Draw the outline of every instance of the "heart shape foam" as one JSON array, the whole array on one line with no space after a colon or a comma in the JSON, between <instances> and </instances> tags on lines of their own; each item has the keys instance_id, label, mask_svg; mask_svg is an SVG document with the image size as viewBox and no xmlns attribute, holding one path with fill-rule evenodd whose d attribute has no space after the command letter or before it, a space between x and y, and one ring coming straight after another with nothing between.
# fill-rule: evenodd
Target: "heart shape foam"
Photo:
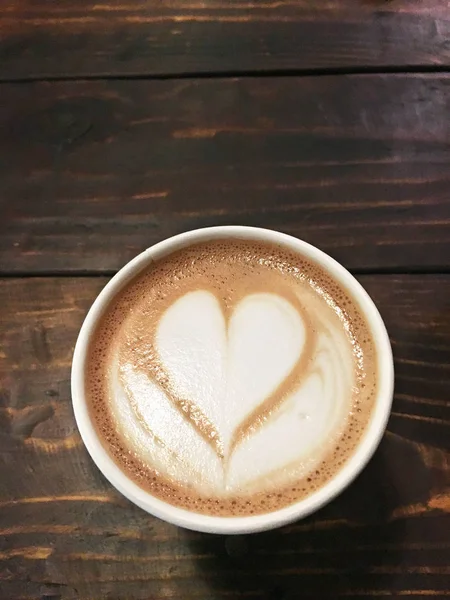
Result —
<instances>
[{"instance_id":1,"label":"heart shape foam","mask_svg":"<svg viewBox=\"0 0 450 600\"><path fill-rule=\"evenodd\" d=\"M306 335L305 328L299 314L289 302L279 296L271 294L253 294L245 298L238 304L227 322L217 298L208 292L199 291L186 294L172 305L163 316L158 329L156 344L161 361L180 397L192 399L201 411L215 427L222 442L224 454L228 456L238 441L238 434L247 420L252 426L263 411L265 404L268 409L274 395L301 357Z\"/></svg>"},{"instance_id":2,"label":"heart shape foam","mask_svg":"<svg viewBox=\"0 0 450 600\"><path fill-rule=\"evenodd\" d=\"M162 369L177 397L187 399L196 412L193 419L188 419L182 404L174 403L172 398L144 372L126 365L122 367L121 380L125 381L126 393L131 405L122 402L119 418L132 419L134 413L138 415L131 442L147 447L148 457L172 477L189 484L207 484L230 491L270 476L276 480L287 466L305 456L298 468L303 472L312 467L313 458L304 454L326 436L337 417L332 400L333 392L321 374L330 360L332 348L322 352L319 339L314 353L306 324L301 312L290 302L277 294L265 293L251 294L243 298L229 315L225 313L218 299L208 291L187 292L172 304L163 314L156 332L155 347ZM314 369L306 369L307 363L312 361L314 355Z\"/></svg>"}]
</instances>

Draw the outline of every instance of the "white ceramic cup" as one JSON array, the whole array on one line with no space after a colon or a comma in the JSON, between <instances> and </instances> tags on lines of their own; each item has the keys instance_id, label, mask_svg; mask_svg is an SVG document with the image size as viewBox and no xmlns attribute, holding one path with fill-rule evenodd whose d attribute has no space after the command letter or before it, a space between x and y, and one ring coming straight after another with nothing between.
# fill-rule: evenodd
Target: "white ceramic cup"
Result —
<instances>
[{"instance_id":1,"label":"white ceramic cup","mask_svg":"<svg viewBox=\"0 0 450 600\"><path fill-rule=\"evenodd\" d=\"M190 529L205 532L227 534L242 534L272 529L297 520L314 512L334 498L350 484L365 466L375 451L384 433L392 404L394 375L392 352L386 328L376 307L364 289L346 269L328 255L307 243L282 233L258 228L234 226L224 226L200 229L181 234L161 242L143 252L127 264L115 275L98 296L85 319L77 341L73 358L71 384L74 413L80 433L89 453L100 470L113 486L134 503L150 513L171 523ZM152 261L158 260L166 255L195 243L212 240L218 238L234 238L272 242L293 250L319 264L346 288L358 303L370 326L376 344L379 376L378 393L372 417L354 453L332 479L311 495L277 511L253 516L237 517L209 516L189 511L169 504L153 496L141 488L126 475L111 458L100 441L89 415L85 392L85 374L88 346L99 319L110 302L124 286Z\"/></svg>"}]
</instances>

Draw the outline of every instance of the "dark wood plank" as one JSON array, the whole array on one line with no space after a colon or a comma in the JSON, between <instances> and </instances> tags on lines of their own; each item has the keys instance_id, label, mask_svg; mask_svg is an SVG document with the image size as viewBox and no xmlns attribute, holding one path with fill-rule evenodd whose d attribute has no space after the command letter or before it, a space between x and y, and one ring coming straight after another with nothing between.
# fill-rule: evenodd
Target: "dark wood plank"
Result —
<instances>
[{"instance_id":1,"label":"dark wood plank","mask_svg":"<svg viewBox=\"0 0 450 600\"><path fill-rule=\"evenodd\" d=\"M272 227L297 236L323 248L351 269L436 269L449 267L450 245L450 120L450 78L446 76L342 76L318 78L279 78L218 80L50 83L1 85L0 91L0 178L2 219L0 225L0 269L1 273L81 271L107 272L116 270L139 251L168 236L191 228L220 224L242 224Z\"/></svg>"},{"instance_id":2,"label":"dark wood plank","mask_svg":"<svg viewBox=\"0 0 450 600\"><path fill-rule=\"evenodd\" d=\"M372 462L350 489L316 515L275 532L232 538L191 533L161 522L129 504L101 477L84 449L75 426L70 403L69 380L70 360L76 335L87 308L107 280L103 278L53 278L0 280L1 328L2 335L0 417L0 597L6 599L113 600L255 598L264 600L301 598L380 597L432 598L449 596L450 552L450 377L450 275L361 276L361 280L379 306L392 338L397 372L395 401L387 432Z\"/></svg>"},{"instance_id":3,"label":"dark wood plank","mask_svg":"<svg viewBox=\"0 0 450 600\"><path fill-rule=\"evenodd\" d=\"M450 23L447 5L442 2L364 0L358 3L351 0L283 0L258 2L241 0L216 0L211 2L146 0L126 2L116 1L72 0L62 3L3 0L0 18L0 77L7 78L94 75L168 74L278 69L297 69L389 66L450 65Z\"/></svg>"}]
</instances>

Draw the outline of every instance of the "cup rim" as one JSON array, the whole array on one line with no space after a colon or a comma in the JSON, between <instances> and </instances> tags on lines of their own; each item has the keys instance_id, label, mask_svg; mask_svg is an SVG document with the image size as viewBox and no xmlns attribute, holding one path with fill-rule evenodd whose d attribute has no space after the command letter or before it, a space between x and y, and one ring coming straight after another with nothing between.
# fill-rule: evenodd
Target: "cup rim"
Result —
<instances>
[{"instance_id":1,"label":"cup rim","mask_svg":"<svg viewBox=\"0 0 450 600\"><path fill-rule=\"evenodd\" d=\"M393 400L394 372L392 350L387 331L381 316L373 301L359 282L337 261L317 247L284 233L262 228L230 225L195 229L166 239L150 247L125 264L104 287L93 303L81 327L75 347L72 364L71 381L72 404L77 425L83 441L93 461L109 482L129 500L151 514L173 524L197 531L226 534L240 534L257 532L272 529L303 518L316 511L340 494L357 476L367 464L378 446L385 431ZM275 511L258 515L229 517L205 515L175 506L157 498L141 488L125 474L113 460L99 439L89 414L85 393L85 368L90 340L100 318L109 304L125 285L152 261L197 242L223 238L233 238L266 241L285 246L320 264L349 291L357 302L369 325L377 350L379 381L378 391L372 416L354 452L341 469L320 488L305 498Z\"/></svg>"}]
</instances>

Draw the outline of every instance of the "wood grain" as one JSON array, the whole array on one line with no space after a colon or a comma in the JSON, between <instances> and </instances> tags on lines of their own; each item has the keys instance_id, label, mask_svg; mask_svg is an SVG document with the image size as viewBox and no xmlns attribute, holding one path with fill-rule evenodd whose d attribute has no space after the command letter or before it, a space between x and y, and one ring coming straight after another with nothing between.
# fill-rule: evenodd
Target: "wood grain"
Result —
<instances>
[{"instance_id":1,"label":"wood grain","mask_svg":"<svg viewBox=\"0 0 450 600\"><path fill-rule=\"evenodd\" d=\"M281 230L316 244L354 270L447 269L450 252L450 144L450 80L449 76L390 75L171 81L133 81L15 84L1 86L0 121L0 179L2 183L0 237L0 271L4 273L114 272L141 250L166 237L195 227L222 224L258 225Z\"/></svg>"},{"instance_id":2,"label":"wood grain","mask_svg":"<svg viewBox=\"0 0 450 600\"><path fill-rule=\"evenodd\" d=\"M6 78L99 75L171 74L256 71L282 69L349 68L399 66L450 65L450 22L446 3L416 0L396 0L389 2L378 0L315 0L271 0L259 2L240 0L215 0L210 2L149 0L122 2L116 1L70 0L60 3L3 0L0 16L0 78Z\"/></svg>"},{"instance_id":3,"label":"wood grain","mask_svg":"<svg viewBox=\"0 0 450 600\"><path fill-rule=\"evenodd\" d=\"M0 328L3 340L0 359L0 599L107 600L255 598L265 600L287 600L295 598L382 597L434 598L448 596L450 549L448 534L450 523L450 275L416 275L366 275L359 278L378 304L391 336L396 361L396 394L388 430L372 462L354 484L336 500L314 516L278 531L252 536L225 537L196 534L165 524L131 505L110 487L93 465L77 433L70 402L69 377L72 350L84 314L108 278L13 278L0 280Z\"/></svg>"}]
</instances>

